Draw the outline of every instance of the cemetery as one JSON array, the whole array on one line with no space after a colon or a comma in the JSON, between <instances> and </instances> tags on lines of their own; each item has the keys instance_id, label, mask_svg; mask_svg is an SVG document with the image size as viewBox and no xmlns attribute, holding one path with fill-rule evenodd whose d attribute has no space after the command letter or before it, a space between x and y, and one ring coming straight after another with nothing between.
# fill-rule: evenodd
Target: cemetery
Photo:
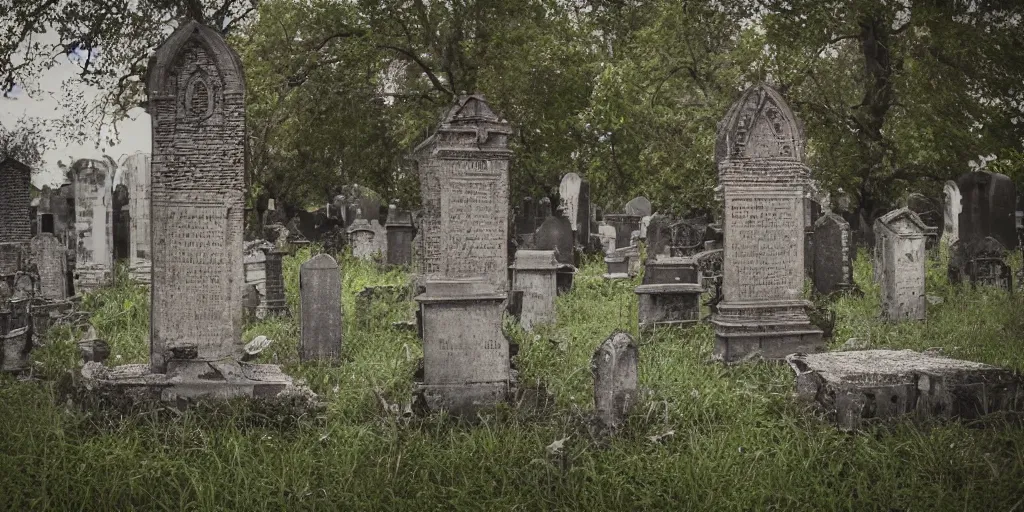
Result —
<instances>
[{"instance_id":1,"label":"cemetery","mask_svg":"<svg viewBox=\"0 0 1024 512\"><path fill-rule=\"evenodd\" d=\"M700 172L655 186L636 176L661 170L603 172L596 163L537 171L542 156L508 90L481 79L467 92L436 76L415 53L383 43L423 70L411 74L447 94L420 114L424 129L403 134L392 161L377 146L347 147L325 171L314 161L337 144L306 133L289 143L319 145L316 152L265 146L266 70L275 53L253 57L251 41L229 34L231 0L209 20L192 11L153 42L136 92L153 136L144 150L60 163L64 182L37 187L42 157L3 139L0 154L0 510L566 510L1024 510L1024 173L984 158L922 178L869 185L878 175L838 174L816 110L797 87L771 72L734 83L696 121ZM371 113L406 107L403 89L382 88L390 99L366 107L356 137L380 129ZM276 106L315 74L333 66L313 58L287 79ZM349 170L362 151L387 160L388 176ZM273 159L297 156L310 168L283 175ZM257 7L260 22L297 7L273 2ZM345 31L328 36L315 51L340 38L377 36ZM660 4L666 17L689 15Z\"/></svg>"}]
</instances>

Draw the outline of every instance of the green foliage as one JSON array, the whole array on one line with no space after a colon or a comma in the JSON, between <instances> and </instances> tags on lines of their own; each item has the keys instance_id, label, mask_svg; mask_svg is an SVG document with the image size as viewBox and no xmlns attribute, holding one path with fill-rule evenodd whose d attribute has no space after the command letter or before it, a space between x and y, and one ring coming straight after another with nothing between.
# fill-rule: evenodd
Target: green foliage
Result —
<instances>
[{"instance_id":1,"label":"green foliage","mask_svg":"<svg viewBox=\"0 0 1024 512\"><path fill-rule=\"evenodd\" d=\"M691 510L1012 510L1020 501L1020 482L1024 480L1024 430L997 422L984 429L957 423L922 427L902 422L851 434L839 432L792 398L793 374L786 366L762 363L729 366L708 363L714 334L707 324L684 330L662 330L638 338L643 400L616 438L594 437L585 425L592 406L591 355L600 342L617 328L636 334L635 280L604 281L600 262L587 263L577 276L575 290L557 300L558 322L527 333L508 323L512 335L521 345L517 363L523 388L542 384L555 395L555 405L545 409L502 407L473 427L441 416L407 419L381 405L406 403L420 345L413 333L394 329L389 322L410 312L405 297L374 306L369 319L359 318L356 295L364 286L403 285L407 276L342 256L346 332L342 363L336 366L297 363L297 266L318 249L313 247L283 261L292 316L248 324L246 337L264 333L275 340L263 358L282 362L290 373L305 378L328 404L325 416L274 424L240 404L131 416L112 423L65 406L51 382L17 382L5 376L0 384L0 487L5 507L15 510L121 509L258 510L350 508L354 510L478 510L482 509ZM948 355L1024 370L1024 354L1018 348L1024 326L1019 314L1024 300L998 291L949 286L942 277L946 255L928 263L927 291L945 302L929 306L927 322L887 325L878 321L878 293L864 252L855 264L855 278L866 296L838 298L832 305L839 315L833 349L850 336L868 341L871 347L922 349L941 346ZM145 353L146 294L119 275L115 286L86 299L94 324L122 355ZM73 339L67 327L53 329L41 362L53 376L74 369ZM555 440L565 440L559 453L546 450Z\"/></svg>"}]
</instances>

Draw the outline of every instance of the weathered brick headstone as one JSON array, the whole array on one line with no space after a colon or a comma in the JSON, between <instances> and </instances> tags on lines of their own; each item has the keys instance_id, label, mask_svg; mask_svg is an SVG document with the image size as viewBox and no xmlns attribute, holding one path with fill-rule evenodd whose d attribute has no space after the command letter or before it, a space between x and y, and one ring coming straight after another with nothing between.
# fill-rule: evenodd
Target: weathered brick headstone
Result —
<instances>
[{"instance_id":1,"label":"weathered brick headstone","mask_svg":"<svg viewBox=\"0 0 1024 512\"><path fill-rule=\"evenodd\" d=\"M535 325L554 322L556 318L555 309L555 299L557 295L557 272L560 266L555 255L555 251L549 250L517 250L514 266L514 289L523 291L522 303L520 314L520 323L524 329L531 330Z\"/></svg>"},{"instance_id":2,"label":"weathered brick headstone","mask_svg":"<svg viewBox=\"0 0 1024 512\"><path fill-rule=\"evenodd\" d=\"M509 190L508 167L511 152L508 148L508 139L512 131L509 125L494 113L481 95L465 95L448 111L436 133L417 146L414 153L419 166L422 200L424 206L422 272L427 279L470 278L483 275L499 292L508 289L508 236Z\"/></svg>"},{"instance_id":3,"label":"weathered brick headstone","mask_svg":"<svg viewBox=\"0 0 1024 512\"><path fill-rule=\"evenodd\" d=\"M76 259L75 270L75 288L80 292L92 291L108 283L112 277L113 261L112 190L110 184L114 171L113 162L105 160L78 159L71 165L75 204Z\"/></svg>"},{"instance_id":4,"label":"weathered brick headstone","mask_svg":"<svg viewBox=\"0 0 1024 512\"><path fill-rule=\"evenodd\" d=\"M594 379L594 389L596 418L601 426L607 429L615 429L624 423L630 412L639 400L638 379L638 349L630 335L624 332L616 332L602 343L595 352L591 361L591 368Z\"/></svg>"},{"instance_id":5,"label":"weathered brick headstone","mask_svg":"<svg viewBox=\"0 0 1024 512\"><path fill-rule=\"evenodd\" d=\"M926 315L925 278L925 240L928 228L915 213L907 208L902 208L888 213L875 221L874 231L876 243L876 264L881 269L878 273L881 293L882 316L885 320L895 322L907 320L924 320Z\"/></svg>"},{"instance_id":6,"label":"weathered brick headstone","mask_svg":"<svg viewBox=\"0 0 1024 512\"><path fill-rule=\"evenodd\" d=\"M149 154L139 152L125 157L120 166L124 175L124 181L128 188L129 196L128 210L130 227L129 244L129 270L132 278L138 281L149 283L151 268L150 196L151 172L151 158Z\"/></svg>"},{"instance_id":7,"label":"weathered brick headstone","mask_svg":"<svg viewBox=\"0 0 1024 512\"><path fill-rule=\"evenodd\" d=\"M342 279L337 262L328 254L320 254L300 265L299 278L301 309L301 331L300 358L304 361L318 360L337 361L343 341L343 317L341 302Z\"/></svg>"},{"instance_id":8,"label":"weathered brick headstone","mask_svg":"<svg viewBox=\"0 0 1024 512\"><path fill-rule=\"evenodd\" d=\"M804 163L804 135L796 117L778 92L765 84L748 88L717 127L716 162L724 199L724 256L723 299L712 321L716 330L715 357L730 363L758 355L768 359L780 359L793 352L815 352L823 349L822 331L810 323L807 312L810 303L802 298L804 279L804 195L810 179L810 170Z\"/></svg>"},{"instance_id":9,"label":"weathered brick headstone","mask_svg":"<svg viewBox=\"0 0 1024 512\"><path fill-rule=\"evenodd\" d=\"M73 190L71 184L66 184L54 190L45 185L40 192L40 202L37 211L40 232L52 232L58 240L74 253L77 242L74 232L74 205Z\"/></svg>"},{"instance_id":10,"label":"weathered brick headstone","mask_svg":"<svg viewBox=\"0 0 1024 512\"><path fill-rule=\"evenodd\" d=\"M67 297L67 262L66 247L51 233L39 233L31 241L32 260L35 262L39 279L39 297L55 301L64 301Z\"/></svg>"},{"instance_id":11,"label":"weathered brick headstone","mask_svg":"<svg viewBox=\"0 0 1024 512\"><path fill-rule=\"evenodd\" d=\"M413 247L412 247L415 230L411 213L406 210L399 210L396 205L391 205L386 223L387 249L387 264L399 266L411 265L412 259Z\"/></svg>"},{"instance_id":12,"label":"weathered brick headstone","mask_svg":"<svg viewBox=\"0 0 1024 512\"><path fill-rule=\"evenodd\" d=\"M853 256L852 235L849 224L840 216L831 212L825 212L815 223L813 233L815 251L813 262L813 280L815 292L824 295L850 290L853 285Z\"/></svg>"},{"instance_id":13,"label":"weathered brick headstone","mask_svg":"<svg viewBox=\"0 0 1024 512\"><path fill-rule=\"evenodd\" d=\"M528 243L532 243L532 237L537 228L537 215L535 201L530 197L526 197L520 203L516 211L514 223L515 227L515 233L521 237L529 237Z\"/></svg>"},{"instance_id":14,"label":"weathered brick headstone","mask_svg":"<svg viewBox=\"0 0 1024 512\"><path fill-rule=\"evenodd\" d=\"M31 223L29 213L31 201L30 193L31 185L31 168L12 158L6 158L0 162L0 243L26 243L31 237Z\"/></svg>"}]
</instances>

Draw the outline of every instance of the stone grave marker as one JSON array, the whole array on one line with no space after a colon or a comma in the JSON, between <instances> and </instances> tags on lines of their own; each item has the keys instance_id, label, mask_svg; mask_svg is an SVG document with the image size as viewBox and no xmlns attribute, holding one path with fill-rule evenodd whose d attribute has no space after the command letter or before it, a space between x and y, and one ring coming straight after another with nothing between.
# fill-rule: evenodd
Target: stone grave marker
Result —
<instances>
[{"instance_id":1,"label":"stone grave marker","mask_svg":"<svg viewBox=\"0 0 1024 512\"><path fill-rule=\"evenodd\" d=\"M958 222L961 209L961 195L958 187L955 181L947 181L944 186L943 234L942 238L947 245L951 245L957 241L959 236L959 231Z\"/></svg>"},{"instance_id":2,"label":"stone grave marker","mask_svg":"<svg viewBox=\"0 0 1024 512\"><path fill-rule=\"evenodd\" d=\"M105 160L78 159L71 165L75 203L75 232L77 236L75 272L75 288L80 292L93 291L108 283L112 279L113 260L112 219L111 215L112 201L112 193L110 182L114 171L112 162Z\"/></svg>"},{"instance_id":3,"label":"stone grave marker","mask_svg":"<svg viewBox=\"0 0 1024 512\"><path fill-rule=\"evenodd\" d=\"M1005 261L1007 250L993 237L987 237L980 241L976 242L971 252L971 259L965 263L965 274L974 287L980 285L1001 288L1013 293L1013 274L1011 268Z\"/></svg>"},{"instance_id":4,"label":"stone grave marker","mask_svg":"<svg viewBox=\"0 0 1024 512\"><path fill-rule=\"evenodd\" d=\"M371 260L379 256L379 244L376 242L377 232L373 227L370 222L363 218L357 217L347 229L348 243L352 249L352 255L356 258L366 260Z\"/></svg>"},{"instance_id":5,"label":"stone grave marker","mask_svg":"<svg viewBox=\"0 0 1024 512\"><path fill-rule=\"evenodd\" d=\"M1010 178L1002 174L985 171L973 171L962 175L956 183L962 195L961 206L958 222L960 246L962 250L969 249L974 243L987 237L994 237L1007 251L1014 251L1018 247L1015 227L1016 195L1015 186Z\"/></svg>"},{"instance_id":6,"label":"stone grave marker","mask_svg":"<svg viewBox=\"0 0 1024 512\"><path fill-rule=\"evenodd\" d=\"M301 332L300 355L302 361L324 360L333 362L338 360L343 340L343 316L341 300L342 282L338 264L330 255L320 254L303 263L300 267Z\"/></svg>"},{"instance_id":7,"label":"stone grave marker","mask_svg":"<svg viewBox=\"0 0 1024 512\"><path fill-rule=\"evenodd\" d=\"M315 406L315 394L295 383L276 366L243 362L242 326L244 177L245 173L245 87L240 58L213 29L193 21L182 24L156 50L150 61L147 81L148 109L153 125L151 200L151 265L150 365L126 365L110 368L91 361L82 366L80 383L93 393L124 396L126 389L149 390L142 395L175 402L203 397L226 398L241 396L264 398L287 397L285 404L304 409Z\"/></svg>"},{"instance_id":8,"label":"stone grave marker","mask_svg":"<svg viewBox=\"0 0 1024 512\"><path fill-rule=\"evenodd\" d=\"M1024 412L1024 381L1011 371L979 363L959 360L906 350L862 350L816 354L794 354L786 359L796 374L797 397L814 402L843 430L855 430L874 422L901 417L975 420L985 415L1001 411Z\"/></svg>"},{"instance_id":9,"label":"stone grave marker","mask_svg":"<svg viewBox=\"0 0 1024 512\"><path fill-rule=\"evenodd\" d=\"M816 293L823 295L847 291L853 288L853 257L852 234L849 224L840 216L831 212L826 212L816 221L813 232L814 242L813 277L814 289Z\"/></svg>"},{"instance_id":10,"label":"stone grave marker","mask_svg":"<svg viewBox=\"0 0 1024 512\"><path fill-rule=\"evenodd\" d=\"M31 221L29 213L32 200L30 196L31 182L31 168L16 160L8 157L0 161L0 243L27 243L31 238Z\"/></svg>"},{"instance_id":11,"label":"stone grave marker","mask_svg":"<svg viewBox=\"0 0 1024 512\"><path fill-rule=\"evenodd\" d=\"M128 156L121 162L120 167L124 175L124 181L128 188L129 233L129 271L132 278L138 282L148 283L151 276L150 188L151 184L151 156L147 153L138 152Z\"/></svg>"},{"instance_id":12,"label":"stone grave marker","mask_svg":"<svg viewBox=\"0 0 1024 512\"><path fill-rule=\"evenodd\" d=\"M646 197L638 196L627 203L624 208L624 212L626 215L642 217L652 215L652 204Z\"/></svg>"},{"instance_id":13,"label":"stone grave marker","mask_svg":"<svg viewBox=\"0 0 1024 512\"><path fill-rule=\"evenodd\" d=\"M632 233L639 230L640 222L643 216L624 214L607 214L604 216L606 224L614 228L615 232L615 243L613 248L617 249L622 248L629 247L631 244Z\"/></svg>"},{"instance_id":14,"label":"stone grave marker","mask_svg":"<svg viewBox=\"0 0 1024 512\"><path fill-rule=\"evenodd\" d=\"M609 254L616 249L616 240L617 236L615 227L607 224L606 225L603 221L598 224L598 235L601 241L602 249L605 254Z\"/></svg>"},{"instance_id":15,"label":"stone grave marker","mask_svg":"<svg viewBox=\"0 0 1024 512\"><path fill-rule=\"evenodd\" d=\"M573 265L575 260L574 247L574 235L568 219L559 215L551 215L543 222L536 232L533 245L536 250L555 250L557 261L562 265Z\"/></svg>"},{"instance_id":16,"label":"stone grave marker","mask_svg":"<svg viewBox=\"0 0 1024 512\"><path fill-rule=\"evenodd\" d=\"M282 267L282 252L276 249L275 244L262 240L256 240L245 243L245 254L243 259L245 270L245 278L243 294L254 287L258 300L254 306L246 309L258 319L264 319L270 314L276 315L288 313L284 289L284 281Z\"/></svg>"},{"instance_id":17,"label":"stone grave marker","mask_svg":"<svg viewBox=\"0 0 1024 512\"><path fill-rule=\"evenodd\" d=\"M810 181L810 170L804 163L804 135L795 115L777 91L764 84L750 87L732 107L717 128L716 162L724 199L724 250L723 297L712 320L716 335L714 357L729 363L758 356L768 359L780 359L794 352L808 353L823 350L822 331L811 323L807 314L809 302L803 299L804 269L804 196Z\"/></svg>"},{"instance_id":18,"label":"stone grave marker","mask_svg":"<svg viewBox=\"0 0 1024 512\"><path fill-rule=\"evenodd\" d=\"M473 416L479 409L507 400L511 379L509 344L502 331L505 294L496 292L491 281L480 278L457 280L426 280L424 293L416 297L420 307L424 358L423 379L417 386L429 411L446 410L453 414Z\"/></svg>"},{"instance_id":19,"label":"stone grave marker","mask_svg":"<svg viewBox=\"0 0 1024 512\"><path fill-rule=\"evenodd\" d=\"M874 228L876 243L876 265L880 266L879 278L881 293L882 316L885 320L895 322L907 320L924 320L926 315L925 278L925 237L929 229L915 213L907 208L902 208L888 213L876 220Z\"/></svg>"},{"instance_id":20,"label":"stone grave marker","mask_svg":"<svg viewBox=\"0 0 1024 512\"><path fill-rule=\"evenodd\" d=\"M531 245L532 243L532 237L537 228L537 217L536 206L532 197L526 197L521 201L515 216L515 234Z\"/></svg>"},{"instance_id":21,"label":"stone grave marker","mask_svg":"<svg viewBox=\"0 0 1024 512\"><path fill-rule=\"evenodd\" d=\"M683 326L695 323L699 320L700 310L700 296L703 290L700 284L695 261L689 257L673 255L677 234L690 226L662 214L654 214L651 219L648 229L647 259L642 284L633 289L638 297L638 322L641 330L664 326Z\"/></svg>"},{"instance_id":22,"label":"stone grave marker","mask_svg":"<svg viewBox=\"0 0 1024 512\"><path fill-rule=\"evenodd\" d=\"M39 290L39 297L55 301L64 301L67 297L67 262L66 247L51 233L45 232L36 235L31 242L31 248L32 258L36 265L40 283Z\"/></svg>"},{"instance_id":23,"label":"stone grave marker","mask_svg":"<svg viewBox=\"0 0 1024 512\"><path fill-rule=\"evenodd\" d=\"M415 230L411 212L404 210L399 210L396 205L391 205L386 225L387 249L387 265L406 266L412 264L413 241Z\"/></svg>"},{"instance_id":24,"label":"stone grave marker","mask_svg":"<svg viewBox=\"0 0 1024 512\"><path fill-rule=\"evenodd\" d=\"M589 212L582 212L580 209L580 198L582 182L582 178L576 173L567 173L562 178L559 186L560 208L564 215L568 220L571 227L572 231L577 232L580 226L580 220L581 216L589 215Z\"/></svg>"},{"instance_id":25,"label":"stone grave marker","mask_svg":"<svg viewBox=\"0 0 1024 512\"><path fill-rule=\"evenodd\" d=\"M524 329L531 330L538 324L552 323L556 320L555 301L557 294L557 272L560 266L554 250L517 250L514 266L514 289L523 291L520 313L520 323Z\"/></svg>"},{"instance_id":26,"label":"stone grave marker","mask_svg":"<svg viewBox=\"0 0 1024 512\"><path fill-rule=\"evenodd\" d=\"M462 95L445 115L436 133L417 146L414 153L419 169L423 207L423 251L421 271L425 279L471 278L483 275L498 290L502 292L508 288L508 239L509 187L508 168L511 152L508 148L508 139L512 132L508 122L501 119L493 112L481 95Z\"/></svg>"},{"instance_id":27,"label":"stone grave marker","mask_svg":"<svg viewBox=\"0 0 1024 512\"><path fill-rule=\"evenodd\" d=\"M594 353L591 362L591 368L594 379L595 410L597 419L602 428L614 430L622 425L640 398L638 387L638 349L630 335L624 332L616 332L603 342Z\"/></svg>"}]
</instances>

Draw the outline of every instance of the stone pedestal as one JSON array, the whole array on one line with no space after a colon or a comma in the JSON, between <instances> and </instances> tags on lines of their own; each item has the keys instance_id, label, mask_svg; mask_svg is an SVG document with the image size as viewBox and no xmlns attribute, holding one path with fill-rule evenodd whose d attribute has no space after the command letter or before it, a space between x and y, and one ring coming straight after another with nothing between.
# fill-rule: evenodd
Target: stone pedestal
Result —
<instances>
[{"instance_id":1,"label":"stone pedestal","mask_svg":"<svg viewBox=\"0 0 1024 512\"><path fill-rule=\"evenodd\" d=\"M426 292L416 298L420 306L424 359L424 374L422 382L417 383L416 388L430 411L446 410L453 414L472 416L479 410L507 400L511 379L509 344L502 331L502 321L506 297L505 293L497 293L491 283L481 280L426 281Z\"/></svg>"},{"instance_id":2,"label":"stone pedestal","mask_svg":"<svg viewBox=\"0 0 1024 512\"><path fill-rule=\"evenodd\" d=\"M555 250L544 250L530 251L523 250L517 251L514 266L514 289L524 291L520 313L520 323L524 329L531 330L535 325L554 322L556 318L555 309L555 299L557 295L557 273L559 265L555 258Z\"/></svg>"},{"instance_id":3,"label":"stone pedestal","mask_svg":"<svg viewBox=\"0 0 1024 512\"><path fill-rule=\"evenodd\" d=\"M605 256L604 260L607 266L607 272L603 277L610 280L619 279L629 279L629 258L623 253L614 251Z\"/></svg>"},{"instance_id":4,"label":"stone pedestal","mask_svg":"<svg viewBox=\"0 0 1024 512\"><path fill-rule=\"evenodd\" d=\"M637 286L635 290L639 300L638 315L638 322L641 330L652 329L656 327L678 327L691 325L697 323L700 318L700 299L703 289L699 283L681 283L679 284L649 284Z\"/></svg>"},{"instance_id":5,"label":"stone pedestal","mask_svg":"<svg viewBox=\"0 0 1024 512\"><path fill-rule=\"evenodd\" d=\"M796 373L797 395L802 399L815 402L843 430L857 429L870 421L903 417L917 418L975 419L997 411L1024 412L1024 381L1011 371L983 364L929 355L908 350L866 350L817 354L794 354L786 359Z\"/></svg>"}]
</instances>

